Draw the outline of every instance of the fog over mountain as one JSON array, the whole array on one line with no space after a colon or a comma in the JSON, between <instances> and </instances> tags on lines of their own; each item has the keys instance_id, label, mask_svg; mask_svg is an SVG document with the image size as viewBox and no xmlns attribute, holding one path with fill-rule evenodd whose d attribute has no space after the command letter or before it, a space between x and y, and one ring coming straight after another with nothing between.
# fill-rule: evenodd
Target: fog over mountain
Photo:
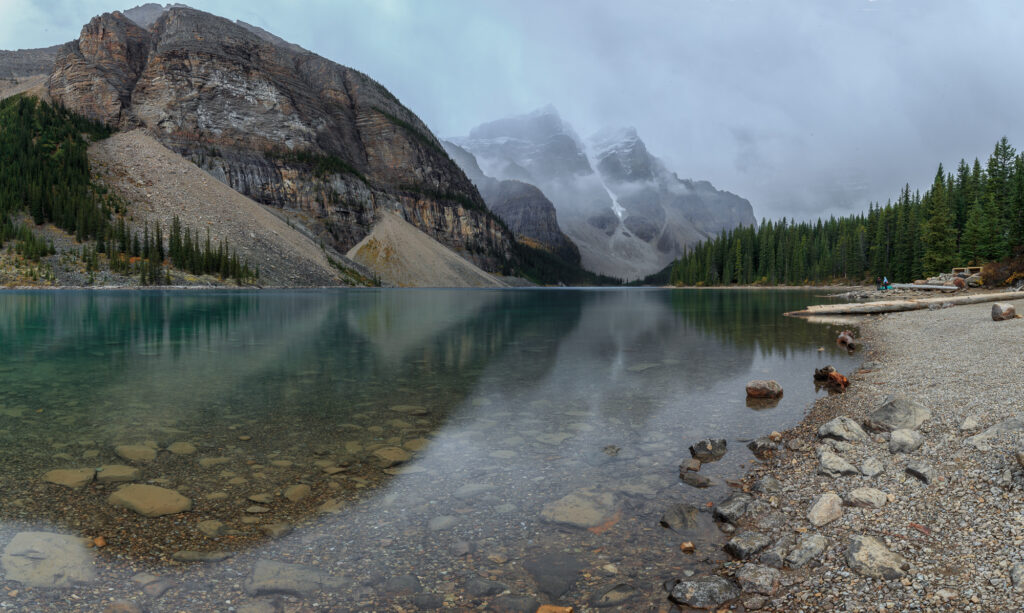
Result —
<instances>
[{"instance_id":1,"label":"fog over mountain","mask_svg":"<svg viewBox=\"0 0 1024 613\"><path fill-rule=\"evenodd\" d=\"M647 144L681 178L703 179L751 201L756 216L804 218L867 208L867 201L892 197L905 181L924 188L940 161L951 167L960 157L987 156L996 140L1005 134L1013 144L1024 145L1024 125L1018 119L1024 83L1015 77L1024 65L1024 4L1008 1L965 3L937 0L738 1L724 2L650 0L641 4L591 0L519 0L512 2L377 0L316 0L296 5L288 1L193 0L189 5L257 26L329 58L373 75L441 136L459 136L494 118L518 115L551 103L585 136L607 126L633 125ZM92 15L135 5L119 0L0 0L0 49L46 47L71 40Z\"/></svg>"}]
</instances>

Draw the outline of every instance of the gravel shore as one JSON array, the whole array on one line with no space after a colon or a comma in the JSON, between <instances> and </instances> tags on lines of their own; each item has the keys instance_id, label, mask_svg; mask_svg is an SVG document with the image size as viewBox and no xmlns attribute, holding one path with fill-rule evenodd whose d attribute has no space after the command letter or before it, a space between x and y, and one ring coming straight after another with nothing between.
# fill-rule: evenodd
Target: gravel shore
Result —
<instances>
[{"instance_id":1,"label":"gravel shore","mask_svg":"<svg viewBox=\"0 0 1024 613\"><path fill-rule=\"evenodd\" d=\"M724 572L740 580L743 608L777 611L1024 611L1024 474L1019 453L1024 451L1024 384L1021 354L1024 320L991 321L989 303L952 308L885 315L866 319L860 333L868 348L862 369L852 376L848 392L820 399L800 426L786 433L778 449L746 480L746 514L736 522L737 534L751 532L766 535L744 559L727 564ZM902 398L923 422L892 432L864 427L862 440L857 432L890 395ZM787 562L787 553L816 533L828 540L824 552L801 564ZM831 422L832 435L821 437L820 427ZM857 422L844 431L849 422L831 421L842 416ZM1006 301L1024 311L1024 299Z\"/></svg>"}]
</instances>

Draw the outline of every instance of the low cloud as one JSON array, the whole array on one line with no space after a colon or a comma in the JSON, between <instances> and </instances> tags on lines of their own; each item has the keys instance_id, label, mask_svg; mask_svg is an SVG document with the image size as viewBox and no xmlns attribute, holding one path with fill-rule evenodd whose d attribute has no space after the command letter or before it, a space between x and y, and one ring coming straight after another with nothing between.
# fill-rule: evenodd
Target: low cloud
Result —
<instances>
[{"instance_id":1,"label":"low cloud","mask_svg":"<svg viewBox=\"0 0 1024 613\"><path fill-rule=\"evenodd\" d=\"M925 0L754 1L650 0L641 4L585 0L521 0L509 2L385 0L310 1L297 10L287 0L271 0L258 4L236 0L192 1L194 7L260 26L331 59L366 72L387 86L440 136L464 135L479 123L553 103L581 135L606 126L634 125L652 152L683 178L706 179L753 202L757 217L809 217L865 210L869 201L893 197L904 182L925 188L940 161L952 169L961 157L984 159L1001 135L1024 147L1024 125L1019 121L1024 82L1015 77L1024 69L1024 5L1006 0L978 3ZM0 0L0 48L45 46L73 38L91 15L127 6L107 1Z\"/></svg>"}]
</instances>

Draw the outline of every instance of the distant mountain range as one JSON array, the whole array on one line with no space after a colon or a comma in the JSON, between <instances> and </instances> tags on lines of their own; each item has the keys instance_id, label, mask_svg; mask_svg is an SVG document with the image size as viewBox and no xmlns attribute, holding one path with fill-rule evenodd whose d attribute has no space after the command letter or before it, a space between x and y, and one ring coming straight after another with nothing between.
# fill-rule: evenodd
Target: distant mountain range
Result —
<instances>
[{"instance_id":1,"label":"distant mountain range","mask_svg":"<svg viewBox=\"0 0 1024 613\"><path fill-rule=\"evenodd\" d=\"M755 222L748 201L703 182L680 179L655 158L632 129L604 131L584 143L553 107L480 125L467 136L442 143L413 112L369 76L335 63L250 24L231 21L181 5L147 4L127 11L103 14L84 26L78 39L52 48L0 52L0 78L37 76L38 82L24 80L7 90L11 93L26 91L122 131L142 128L147 135L237 191L263 205L339 259L363 244L387 211L485 271L507 275L532 274L539 282L573 281L583 269L623 279L635 279L663 268L691 245L724 229ZM410 232L388 232L389 249L402 247L391 243ZM476 280L473 273L450 276ZM226 237L244 243L248 236Z\"/></svg>"},{"instance_id":2,"label":"distant mountain range","mask_svg":"<svg viewBox=\"0 0 1024 613\"><path fill-rule=\"evenodd\" d=\"M682 180L649 152L633 128L602 130L584 143L551 105L527 114L498 120L475 127L467 137L451 138L451 142L476 157L472 162L486 176L498 180L513 180L535 185L554 204L560 227L579 248L585 269L625 279L634 279L659 271L684 252L686 248L725 229L756 223L750 203L736 195L718 190L706 181ZM479 188L479 184L465 156L453 156Z\"/></svg>"}]
</instances>

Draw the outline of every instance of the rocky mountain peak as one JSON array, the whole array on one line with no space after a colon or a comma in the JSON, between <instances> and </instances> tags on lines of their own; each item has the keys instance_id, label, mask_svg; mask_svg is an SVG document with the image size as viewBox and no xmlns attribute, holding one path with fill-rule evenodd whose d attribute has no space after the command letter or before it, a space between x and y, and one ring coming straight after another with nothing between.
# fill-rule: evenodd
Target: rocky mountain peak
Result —
<instances>
[{"instance_id":1,"label":"rocky mountain peak","mask_svg":"<svg viewBox=\"0 0 1024 613\"><path fill-rule=\"evenodd\" d=\"M148 29L151 26L168 10L173 7L184 7L187 5L179 4L173 4L161 5L157 3L147 3L124 11L124 15L141 27Z\"/></svg>"},{"instance_id":2,"label":"rocky mountain peak","mask_svg":"<svg viewBox=\"0 0 1024 613\"><path fill-rule=\"evenodd\" d=\"M658 165L656 159L651 155L633 127L607 128L596 133L588 140L596 162L597 169L606 180L619 183L626 182L649 181L654 180Z\"/></svg>"},{"instance_id":3,"label":"rocky mountain peak","mask_svg":"<svg viewBox=\"0 0 1024 613\"><path fill-rule=\"evenodd\" d=\"M145 5L129 12L149 29L118 11L94 18L83 29L80 38L59 50L49 81L49 96L71 110L118 128L143 127L164 146L198 164L216 178L257 201L301 215L313 236L343 253L367 235L383 208L397 212L412 224L489 270L502 266L511 255L512 235L489 213L479 192L447 154L424 123L382 86L368 76L304 50L252 25L239 23L181 5Z\"/></svg>"},{"instance_id":4,"label":"rocky mountain peak","mask_svg":"<svg viewBox=\"0 0 1024 613\"><path fill-rule=\"evenodd\" d=\"M548 105L531 112L482 124L472 129L467 139L451 139L457 144L473 142L473 153L489 162L484 171L497 178L536 182L568 177L584 176L593 174L584 146L570 125L563 120L554 106Z\"/></svg>"}]
</instances>

